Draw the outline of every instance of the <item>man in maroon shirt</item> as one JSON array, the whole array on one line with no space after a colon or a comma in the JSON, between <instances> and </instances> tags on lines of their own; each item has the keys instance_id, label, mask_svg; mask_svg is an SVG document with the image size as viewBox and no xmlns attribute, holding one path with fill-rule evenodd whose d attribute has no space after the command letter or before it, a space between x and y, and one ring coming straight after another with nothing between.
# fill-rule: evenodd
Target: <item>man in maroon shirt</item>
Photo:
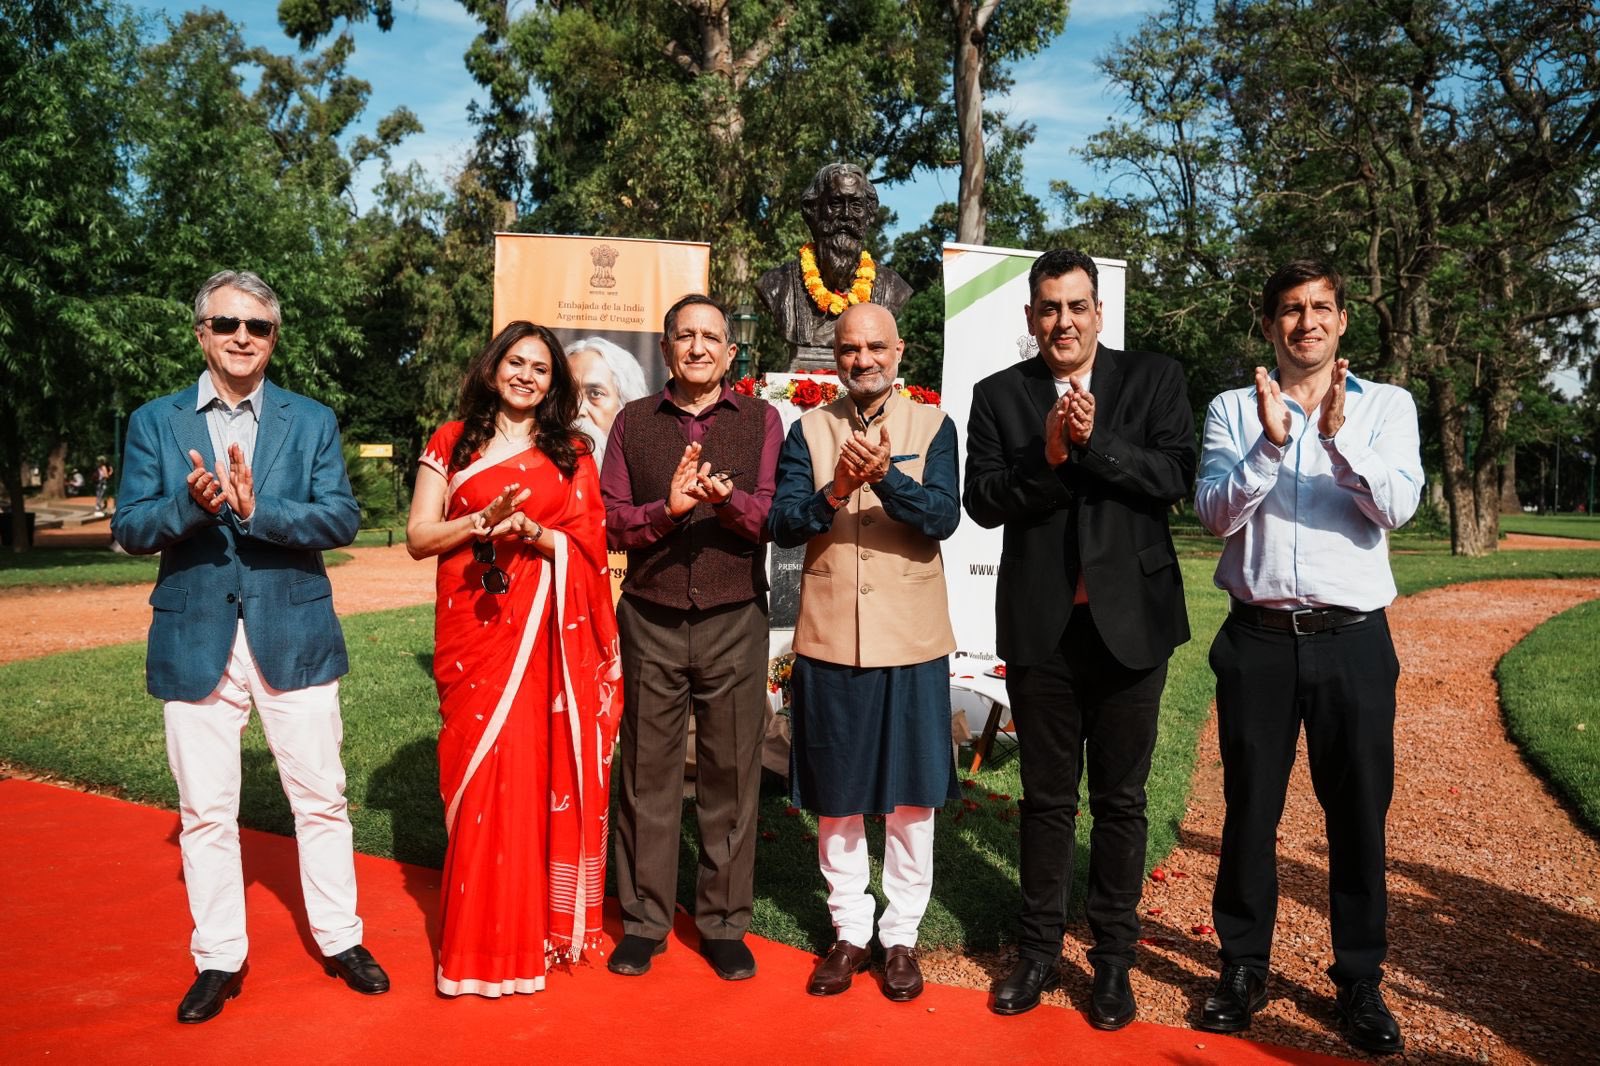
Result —
<instances>
[{"instance_id":1,"label":"man in maroon shirt","mask_svg":"<svg viewBox=\"0 0 1600 1066\"><path fill-rule=\"evenodd\" d=\"M733 353L725 310L707 296L691 294L667 311L661 345L670 381L661 393L626 404L612 425L601 476L610 548L628 552L628 570L617 611L624 677L625 712L620 729L618 821L614 859L625 934L607 965L614 973L641 976L666 946L676 895L685 739L690 712L696 720L696 811L701 853L695 907L702 952L723 980L753 977L755 961L742 940L751 916L768 638L764 529L774 490L783 427L775 410L760 399L739 395L723 384Z\"/></svg>"}]
</instances>

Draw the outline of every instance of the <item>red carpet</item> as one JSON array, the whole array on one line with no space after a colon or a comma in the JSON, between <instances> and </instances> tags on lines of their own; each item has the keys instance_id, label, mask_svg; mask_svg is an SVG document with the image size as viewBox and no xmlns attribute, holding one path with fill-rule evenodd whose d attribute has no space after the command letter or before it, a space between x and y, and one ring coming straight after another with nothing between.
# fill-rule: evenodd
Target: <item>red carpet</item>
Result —
<instances>
[{"instance_id":1,"label":"red carpet","mask_svg":"<svg viewBox=\"0 0 1600 1066\"><path fill-rule=\"evenodd\" d=\"M751 939L761 972L751 982L720 982L692 948L693 924L683 921L669 949L643 978L620 978L593 964L551 974L546 991L497 1001L440 998L433 993L429 930L435 914L437 872L365 856L356 856L366 941L394 978L391 994L364 998L322 972L302 916L293 840L245 830L244 852L252 957L241 995L208 1024L180 1027L173 1013L193 974L187 943L190 928L180 876L176 814L30 782L0 779L0 852L9 868L0 913L5 962L0 991L0 1058L8 1062L179 1063L365 1060L381 1063L547 1060L559 1063L770 1063L878 1060L1011 1064L1057 1062L1312 1063L1338 1060L1211 1035L1138 1023L1117 1034L1097 1033L1078 1012L1048 1006L1009 1020L991 1015L980 992L933 985L912 1004L890 1004L870 979L840 997L819 1000L802 992L813 958L797 949Z\"/></svg>"}]
</instances>

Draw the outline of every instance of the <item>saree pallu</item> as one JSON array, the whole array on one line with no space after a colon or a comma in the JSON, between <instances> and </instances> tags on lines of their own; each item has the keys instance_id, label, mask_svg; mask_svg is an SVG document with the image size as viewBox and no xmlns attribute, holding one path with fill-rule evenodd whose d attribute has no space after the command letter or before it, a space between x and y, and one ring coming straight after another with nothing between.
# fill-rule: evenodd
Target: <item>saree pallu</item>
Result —
<instances>
[{"instance_id":1,"label":"saree pallu","mask_svg":"<svg viewBox=\"0 0 1600 1066\"><path fill-rule=\"evenodd\" d=\"M567 478L536 448L484 454L463 470L445 473L461 424L452 422L436 433L421 460L448 477L447 520L481 510L513 482L532 492L520 509L548 529L555 545L551 558L516 539L495 540L495 563L510 579L505 594L488 594L481 581L489 566L474 561L471 540L440 556L438 564L434 670L440 701L439 769L449 843L441 883L441 945L436 983L441 993L491 996L540 990L551 961L572 961L600 943L611 754L623 702L598 479L592 457L581 456L573 477Z\"/></svg>"}]
</instances>

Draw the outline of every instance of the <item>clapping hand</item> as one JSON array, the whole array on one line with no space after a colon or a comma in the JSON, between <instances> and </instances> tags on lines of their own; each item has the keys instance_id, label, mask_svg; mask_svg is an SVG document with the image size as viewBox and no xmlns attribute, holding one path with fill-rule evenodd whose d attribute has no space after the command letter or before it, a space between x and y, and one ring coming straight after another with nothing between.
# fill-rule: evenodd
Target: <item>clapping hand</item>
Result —
<instances>
[{"instance_id":1,"label":"clapping hand","mask_svg":"<svg viewBox=\"0 0 1600 1066\"><path fill-rule=\"evenodd\" d=\"M886 425L880 427L879 441L876 446L869 443L865 433L857 430L842 444L841 459L849 463L854 477L861 483L877 483L887 474L890 464L891 448L888 430Z\"/></svg>"},{"instance_id":2,"label":"clapping hand","mask_svg":"<svg viewBox=\"0 0 1600 1066\"><path fill-rule=\"evenodd\" d=\"M1045 455L1047 463L1053 467L1058 466L1069 458L1067 443L1069 428L1069 418L1071 407L1071 392L1061 395L1047 413L1044 433Z\"/></svg>"},{"instance_id":3,"label":"clapping hand","mask_svg":"<svg viewBox=\"0 0 1600 1066\"><path fill-rule=\"evenodd\" d=\"M489 538L496 535L496 529L531 496L531 489L520 489L520 483L513 483L506 486L500 495L472 516L472 533L479 538Z\"/></svg>"},{"instance_id":4,"label":"clapping hand","mask_svg":"<svg viewBox=\"0 0 1600 1066\"><path fill-rule=\"evenodd\" d=\"M699 482L701 478L710 475L710 463L698 463L702 448L698 442L687 445L670 481L666 505L669 515L675 518L681 517L694 509L705 497Z\"/></svg>"},{"instance_id":5,"label":"clapping hand","mask_svg":"<svg viewBox=\"0 0 1600 1066\"><path fill-rule=\"evenodd\" d=\"M1281 447L1287 443L1291 426L1291 416L1281 394L1278 382L1271 378L1264 367L1258 365L1255 369L1255 381L1258 397L1258 415L1264 434L1273 445Z\"/></svg>"},{"instance_id":6,"label":"clapping hand","mask_svg":"<svg viewBox=\"0 0 1600 1066\"><path fill-rule=\"evenodd\" d=\"M1072 443L1085 448L1088 444L1093 430L1095 407L1094 395L1079 382L1074 379L1065 397L1069 402L1066 422L1068 434Z\"/></svg>"},{"instance_id":7,"label":"clapping hand","mask_svg":"<svg viewBox=\"0 0 1600 1066\"><path fill-rule=\"evenodd\" d=\"M1332 439L1345 422L1344 405L1349 364L1347 359L1337 358L1333 366L1331 383L1321 405L1318 430L1320 436L1325 439Z\"/></svg>"},{"instance_id":8,"label":"clapping hand","mask_svg":"<svg viewBox=\"0 0 1600 1066\"><path fill-rule=\"evenodd\" d=\"M215 475L206 469L203 457L197 450L191 449L188 453L194 468L185 476L189 494L196 503L209 514L215 515L220 512L222 506L226 501L222 486Z\"/></svg>"},{"instance_id":9,"label":"clapping hand","mask_svg":"<svg viewBox=\"0 0 1600 1066\"><path fill-rule=\"evenodd\" d=\"M216 464L216 479L224 499L241 520L248 521L254 511L253 474L251 468L243 453L242 448L237 442L229 445L229 459L231 469L219 460Z\"/></svg>"}]
</instances>

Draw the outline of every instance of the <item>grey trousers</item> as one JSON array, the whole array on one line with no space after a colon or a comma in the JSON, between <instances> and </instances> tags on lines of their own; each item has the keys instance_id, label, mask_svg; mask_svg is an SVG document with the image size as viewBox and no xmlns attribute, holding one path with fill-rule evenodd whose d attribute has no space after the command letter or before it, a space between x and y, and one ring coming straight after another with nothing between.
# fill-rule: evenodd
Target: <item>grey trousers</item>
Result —
<instances>
[{"instance_id":1,"label":"grey trousers","mask_svg":"<svg viewBox=\"0 0 1600 1066\"><path fill-rule=\"evenodd\" d=\"M695 923L703 939L737 939L744 935L751 919L757 812L765 722L768 622L763 603L754 601L707 610L675 610L624 594L617 607L625 699L618 759L618 798L613 855L625 932L661 941L669 933L675 908L688 717L692 711L696 721L696 811L701 856L695 896Z\"/></svg>"}]
</instances>

